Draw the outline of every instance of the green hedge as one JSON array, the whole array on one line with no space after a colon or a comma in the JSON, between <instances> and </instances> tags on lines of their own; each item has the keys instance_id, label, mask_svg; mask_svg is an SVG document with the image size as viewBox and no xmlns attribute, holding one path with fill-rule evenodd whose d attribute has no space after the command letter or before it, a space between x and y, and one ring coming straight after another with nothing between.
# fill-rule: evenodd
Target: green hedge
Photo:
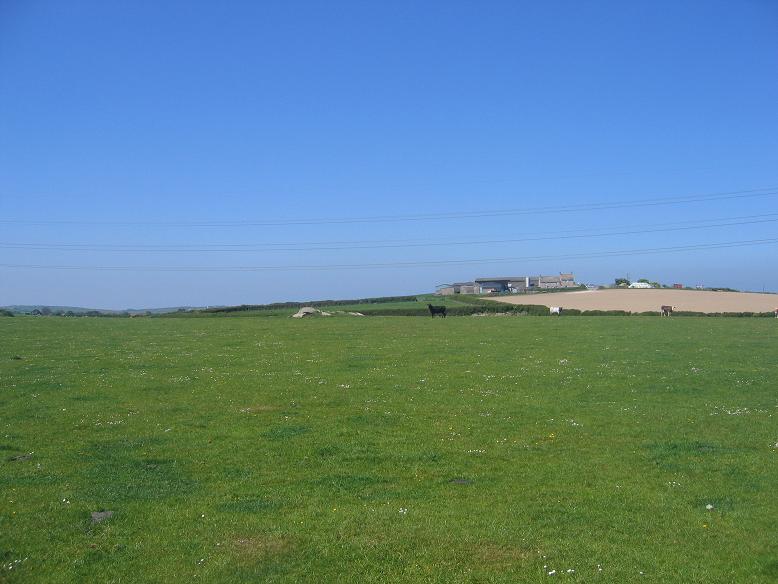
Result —
<instances>
[{"instance_id":1,"label":"green hedge","mask_svg":"<svg viewBox=\"0 0 778 584\"><path fill-rule=\"evenodd\" d=\"M524 305L502 304L488 302L483 304L473 303L473 305L447 306L447 316L470 316L478 314L505 314L541 316L550 314L548 307L537 305ZM367 316L423 316L430 317L430 313L426 305L418 305L413 307L394 309L372 308L360 311Z\"/></svg>"},{"instance_id":2,"label":"green hedge","mask_svg":"<svg viewBox=\"0 0 778 584\"><path fill-rule=\"evenodd\" d=\"M219 307L204 309L197 312L208 313L224 313L246 311L256 311L286 309L294 309L308 306L317 307L321 307L340 306L358 304L378 304L396 302L416 302L416 296L397 296L393 297L381 297L350 300L325 300L301 302L284 302L256 305L252 305L246 304L237 306Z\"/></svg>"},{"instance_id":3,"label":"green hedge","mask_svg":"<svg viewBox=\"0 0 778 584\"><path fill-rule=\"evenodd\" d=\"M630 312L622 310L586 310L581 312L581 316L629 316L632 314ZM563 308L563 316L565 312Z\"/></svg>"},{"instance_id":4,"label":"green hedge","mask_svg":"<svg viewBox=\"0 0 778 584\"><path fill-rule=\"evenodd\" d=\"M708 317L739 318L743 317L746 318L750 317L763 318L774 318L775 316L774 312L735 312L713 313L709 313L689 311L674 311L671 316L687 316Z\"/></svg>"}]
</instances>

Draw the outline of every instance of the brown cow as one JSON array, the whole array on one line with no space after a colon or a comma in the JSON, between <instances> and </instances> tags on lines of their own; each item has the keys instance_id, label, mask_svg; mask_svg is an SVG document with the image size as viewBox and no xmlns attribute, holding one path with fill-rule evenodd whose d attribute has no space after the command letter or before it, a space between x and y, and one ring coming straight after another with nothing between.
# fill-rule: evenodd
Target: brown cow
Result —
<instances>
[{"instance_id":1,"label":"brown cow","mask_svg":"<svg viewBox=\"0 0 778 584\"><path fill-rule=\"evenodd\" d=\"M674 306L666 305L662 305L660 308L661 316L665 316L669 317L672 313L675 308Z\"/></svg>"}]
</instances>

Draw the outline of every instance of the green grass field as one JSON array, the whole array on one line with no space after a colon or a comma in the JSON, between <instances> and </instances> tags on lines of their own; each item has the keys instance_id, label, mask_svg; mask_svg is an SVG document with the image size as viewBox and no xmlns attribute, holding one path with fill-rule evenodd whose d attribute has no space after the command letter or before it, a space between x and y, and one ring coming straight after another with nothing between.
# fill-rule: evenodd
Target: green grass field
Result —
<instances>
[{"instance_id":1,"label":"green grass field","mask_svg":"<svg viewBox=\"0 0 778 584\"><path fill-rule=\"evenodd\" d=\"M318 318L183 318L79 319L16 317L0 321L0 582L552 582L769 582L778 579L778 325L774 319L648 318ZM112 510L113 517L93 525L90 512Z\"/></svg>"}]
</instances>

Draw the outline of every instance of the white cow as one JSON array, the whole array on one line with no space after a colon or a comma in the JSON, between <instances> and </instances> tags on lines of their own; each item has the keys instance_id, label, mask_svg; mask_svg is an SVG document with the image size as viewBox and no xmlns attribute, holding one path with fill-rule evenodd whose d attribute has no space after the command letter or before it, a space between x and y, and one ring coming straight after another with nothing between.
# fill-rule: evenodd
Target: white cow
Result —
<instances>
[{"instance_id":1,"label":"white cow","mask_svg":"<svg viewBox=\"0 0 778 584\"><path fill-rule=\"evenodd\" d=\"M562 307L557 306L553 306L551 307L550 308L550 315L557 315L557 316L561 315L562 311Z\"/></svg>"}]
</instances>

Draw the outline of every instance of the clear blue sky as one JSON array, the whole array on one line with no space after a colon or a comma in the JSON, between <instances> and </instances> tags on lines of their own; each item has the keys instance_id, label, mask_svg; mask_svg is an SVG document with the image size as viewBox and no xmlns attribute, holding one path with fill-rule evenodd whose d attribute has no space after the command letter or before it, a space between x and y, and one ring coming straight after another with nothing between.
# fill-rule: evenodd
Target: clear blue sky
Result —
<instances>
[{"instance_id":1,"label":"clear blue sky","mask_svg":"<svg viewBox=\"0 0 778 584\"><path fill-rule=\"evenodd\" d=\"M607 229L778 213L778 195L571 213L512 215L446 220L347 224L203 226L137 223L314 219L518 209L741 191L778 185L778 3L773 1L557 2L137 2L0 0L0 220L0 243L55 244L54 249L0 248L0 264L56 266L290 266L516 258L777 238L778 222L588 238L403 248L230 252L212 251L212 245L381 240L474 241L546 237L582 229ZM674 282L778 291L778 244L679 253L352 270L227 272L110 271L0 268L0 304L35 303L111 307L252 303L292 299L361 297L430 291L439 283L485 276L572 271L584 282L605 283L622 274ZM106 245L191 245L207 251L119 251L94 248ZM85 251L56 248L59 244L86 244ZM30 220L87 222L29 224Z\"/></svg>"}]
</instances>

